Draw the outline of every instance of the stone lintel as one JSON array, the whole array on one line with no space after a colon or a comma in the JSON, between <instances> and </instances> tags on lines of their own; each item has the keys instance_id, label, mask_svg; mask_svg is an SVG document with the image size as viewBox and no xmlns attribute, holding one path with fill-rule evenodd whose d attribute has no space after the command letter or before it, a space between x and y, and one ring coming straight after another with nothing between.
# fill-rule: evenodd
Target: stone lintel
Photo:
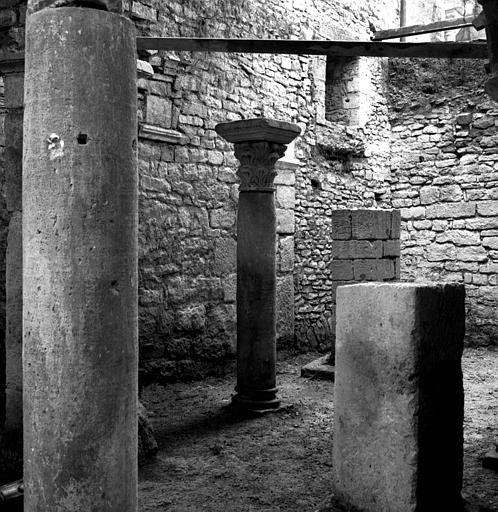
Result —
<instances>
[{"instance_id":1,"label":"stone lintel","mask_svg":"<svg viewBox=\"0 0 498 512\"><path fill-rule=\"evenodd\" d=\"M181 133L171 129L167 129L157 126L149 124L144 123L140 124L139 136L141 139L145 139L152 140L174 144L180 143L182 139L182 135Z\"/></svg>"},{"instance_id":2,"label":"stone lintel","mask_svg":"<svg viewBox=\"0 0 498 512\"><path fill-rule=\"evenodd\" d=\"M234 143L257 141L263 141L280 144L288 144L294 140L301 132L300 127L292 123L264 118L255 118L219 124L215 127L216 132L222 137L229 142Z\"/></svg>"}]
</instances>

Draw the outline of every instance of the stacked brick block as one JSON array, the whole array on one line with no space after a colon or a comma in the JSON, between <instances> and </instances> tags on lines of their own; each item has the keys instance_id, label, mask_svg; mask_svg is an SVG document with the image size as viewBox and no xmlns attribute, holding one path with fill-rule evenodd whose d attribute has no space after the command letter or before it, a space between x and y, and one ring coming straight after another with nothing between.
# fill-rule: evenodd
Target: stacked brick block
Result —
<instances>
[{"instance_id":1,"label":"stacked brick block","mask_svg":"<svg viewBox=\"0 0 498 512\"><path fill-rule=\"evenodd\" d=\"M332 224L332 259L329 265L331 271L334 318L337 286L367 281L392 281L399 280L400 274L400 210L382 210L358 209L356 210L336 210L332 212L331 220Z\"/></svg>"}]
</instances>

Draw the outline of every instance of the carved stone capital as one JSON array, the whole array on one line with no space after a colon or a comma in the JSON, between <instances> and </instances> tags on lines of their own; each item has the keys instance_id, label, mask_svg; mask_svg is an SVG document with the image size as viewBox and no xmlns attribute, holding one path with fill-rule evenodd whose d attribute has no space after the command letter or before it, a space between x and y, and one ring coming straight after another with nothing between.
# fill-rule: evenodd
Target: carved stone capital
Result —
<instances>
[{"instance_id":1,"label":"carved stone capital","mask_svg":"<svg viewBox=\"0 0 498 512\"><path fill-rule=\"evenodd\" d=\"M237 172L240 179L240 191L275 191L274 180L277 174L275 167L276 162L285 154L286 149L286 145L264 141L235 143L235 155L241 164Z\"/></svg>"},{"instance_id":2,"label":"carved stone capital","mask_svg":"<svg viewBox=\"0 0 498 512\"><path fill-rule=\"evenodd\" d=\"M263 118L241 120L228 123L218 124L215 128L216 132L226 140L235 144L235 155L241 164L237 173L241 181L240 186L240 191L275 191L274 180L276 176L275 165L278 160L284 156L286 149L286 145L293 141L300 133L300 128L296 124Z\"/></svg>"}]
</instances>

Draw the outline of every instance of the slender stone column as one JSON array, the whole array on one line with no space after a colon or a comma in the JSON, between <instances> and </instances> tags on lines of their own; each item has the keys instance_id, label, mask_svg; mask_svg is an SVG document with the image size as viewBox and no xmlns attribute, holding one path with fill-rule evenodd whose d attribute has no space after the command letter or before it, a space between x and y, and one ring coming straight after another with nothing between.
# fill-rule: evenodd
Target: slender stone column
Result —
<instances>
[{"instance_id":1,"label":"slender stone column","mask_svg":"<svg viewBox=\"0 0 498 512\"><path fill-rule=\"evenodd\" d=\"M298 125L262 118L218 124L215 131L225 139L235 144L235 155L241 164L239 168L240 188L237 225L237 393L233 399L234 404L250 410L262 411L279 408L280 402L276 395L276 235L275 191L274 180L276 175L275 164L285 153L286 146L300 134Z\"/></svg>"},{"instance_id":2,"label":"slender stone column","mask_svg":"<svg viewBox=\"0 0 498 512\"><path fill-rule=\"evenodd\" d=\"M117 14L89 8L59 7L28 15L26 33L23 198L23 295L24 468L26 512L70 511L135 512L137 508L137 272L136 55L134 26L129 20Z\"/></svg>"},{"instance_id":3,"label":"slender stone column","mask_svg":"<svg viewBox=\"0 0 498 512\"><path fill-rule=\"evenodd\" d=\"M464 286L449 284L403 283L391 284L374 283L340 286L337 291L337 324L333 463L335 496L340 505L370 512L460 511L463 462L463 385L461 363L465 325Z\"/></svg>"}]
</instances>

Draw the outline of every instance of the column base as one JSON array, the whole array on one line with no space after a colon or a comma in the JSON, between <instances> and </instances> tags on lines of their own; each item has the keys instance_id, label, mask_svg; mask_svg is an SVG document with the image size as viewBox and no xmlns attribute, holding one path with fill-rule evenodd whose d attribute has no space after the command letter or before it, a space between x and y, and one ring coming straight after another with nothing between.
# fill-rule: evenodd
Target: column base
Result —
<instances>
[{"instance_id":1,"label":"column base","mask_svg":"<svg viewBox=\"0 0 498 512\"><path fill-rule=\"evenodd\" d=\"M272 388L264 390L240 390L237 385L235 389L237 393L232 399L232 405L244 410L260 414L264 414L266 412L272 412L281 408L281 401L276 396L277 388Z\"/></svg>"}]
</instances>

